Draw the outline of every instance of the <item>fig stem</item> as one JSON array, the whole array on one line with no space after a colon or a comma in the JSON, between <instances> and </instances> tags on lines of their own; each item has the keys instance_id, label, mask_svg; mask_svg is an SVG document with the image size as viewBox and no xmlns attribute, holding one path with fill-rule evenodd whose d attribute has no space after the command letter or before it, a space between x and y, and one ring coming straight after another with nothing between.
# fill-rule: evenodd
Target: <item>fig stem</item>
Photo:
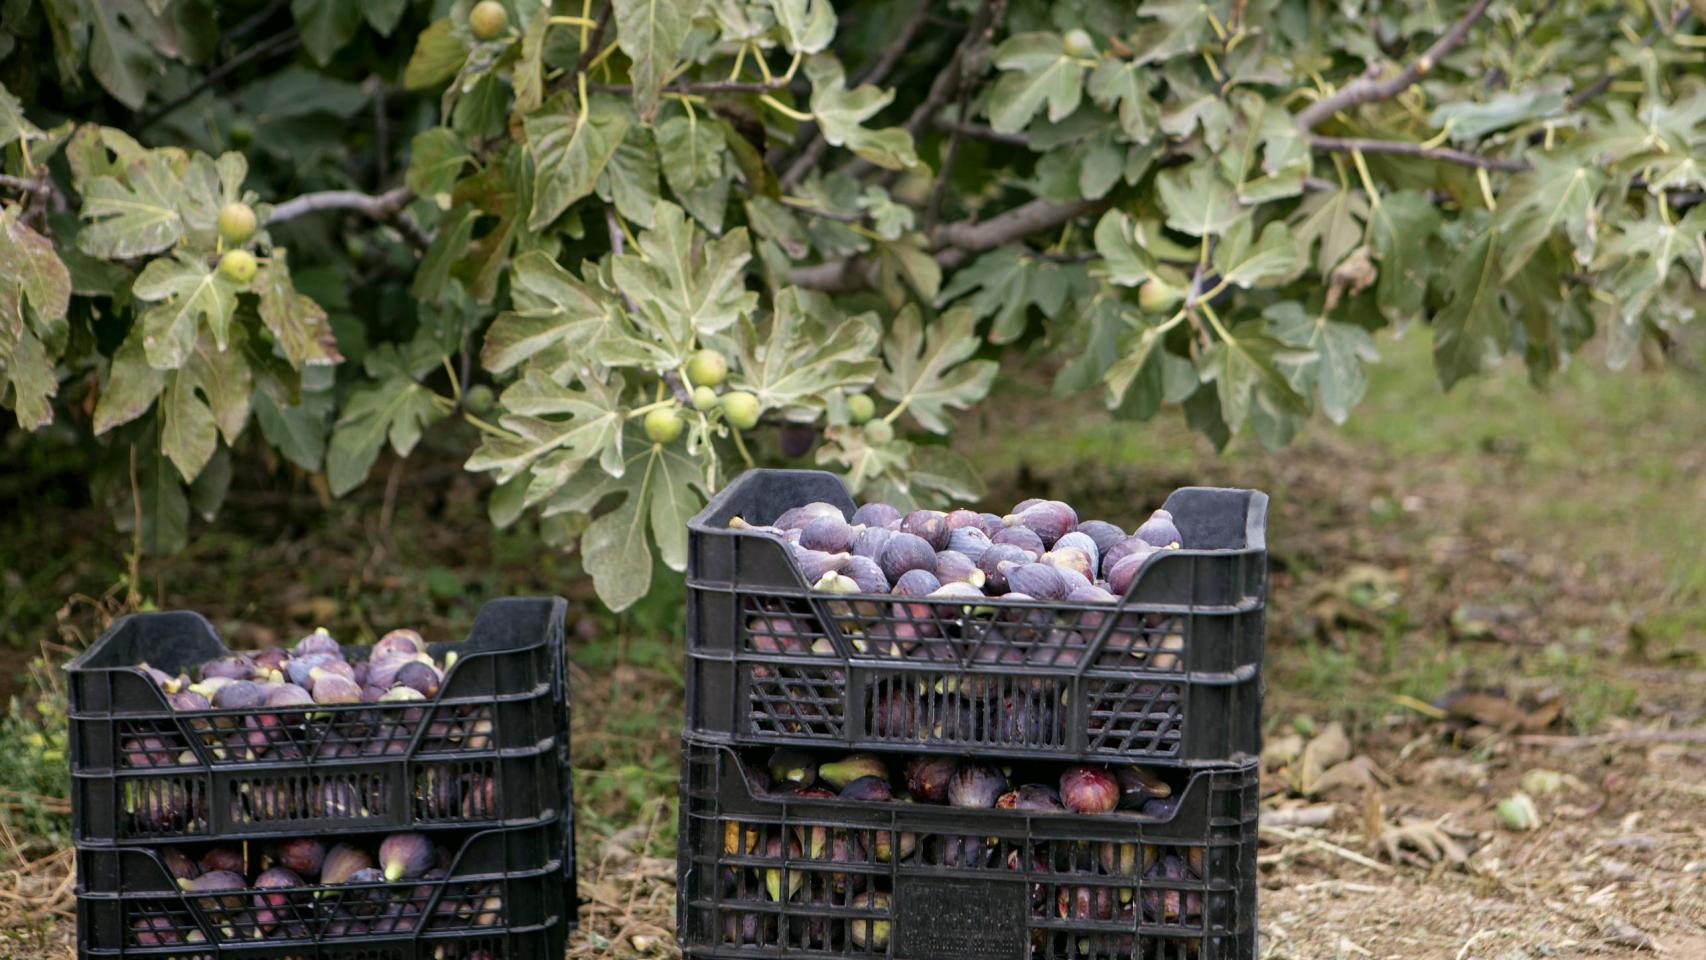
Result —
<instances>
[{"instance_id":1,"label":"fig stem","mask_svg":"<svg viewBox=\"0 0 1706 960\"><path fill-rule=\"evenodd\" d=\"M565 16L550 16L547 22L552 25L575 26L591 28L597 25L597 21L589 18L563 15Z\"/></svg>"}]
</instances>

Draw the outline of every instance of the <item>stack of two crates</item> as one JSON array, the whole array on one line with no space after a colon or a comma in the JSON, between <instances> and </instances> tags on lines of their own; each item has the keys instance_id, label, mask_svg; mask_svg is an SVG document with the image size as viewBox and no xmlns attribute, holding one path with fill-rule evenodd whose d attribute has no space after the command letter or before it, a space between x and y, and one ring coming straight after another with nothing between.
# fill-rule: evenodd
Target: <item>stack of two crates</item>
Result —
<instances>
[{"instance_id":1,"label":"stack of two crates","mask_svg":"<svg viewBox=\"0 0 1706 960\"><path fill-rule=\"evenodd\" d=\"M513 597L485 605L465 641L428 646L436 663L456 653L436 695L421 701L340 704L284 711L175 710L138 663L176 675L230 652L206 620L188 611L127 616L69 666L74 838L77 845L78 956L278 960L558 960L576 916L563 600ZM434 848L439 869L416 878L332 884L310 876L303 887L209 893L184 888L172 867L222 857L251 884L295 837L374 851L387 835L422 833ZM366 659L367 649L345 647L350 662Z\"/></svg>"},{"instance_id":2,"label":"stack of two crates","mask_svg":"<svg viewBox=\"0 0 1706 960\"><path fill-rule=\"evenodd\" d=\"M1156 555L1117 605L909 599L905 605L815 592L801 579L785 544L761 533L729 527L732 518L765 525L789 508L821 500L852 514L854 503L838 478L812 471L753 471L732 482L690 525L687 714L682 785L677 934L686 956L700 958L881 956L919 960L1252 960L1256 955L1256 830L1267 497L1253 491L1185 487L1166 500L1187 547ZM1092 815L808 797L767 785L764 768L777 747L805 751L822 762L857 752L876 754L893 772L918 755L966 758L1003 768L1010 782L1054 784L1069 765L1142 765L1170 785L1171 797L1141 810ZM906 645L880 641L901 635L916 638Z\"/></svg>"}]
</instances>

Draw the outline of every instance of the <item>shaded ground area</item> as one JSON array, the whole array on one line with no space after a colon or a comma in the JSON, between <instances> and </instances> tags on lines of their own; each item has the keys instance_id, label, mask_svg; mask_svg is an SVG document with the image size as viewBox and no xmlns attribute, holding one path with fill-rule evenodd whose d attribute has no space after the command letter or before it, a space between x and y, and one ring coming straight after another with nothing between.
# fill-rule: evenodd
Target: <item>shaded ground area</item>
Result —
<instances>
[{"instance_id":1,"label":"shaded ground area","mask_svg":"<svg viewBox=\"0 0 1706 960\"><path fill-rule=\"evenodd\" d=\"M1421 341L1386 342L1369 401L1343 429L1320 424L1280 454L1242 447L1218 458L1178 423L1116 424L1039 392L1014 396L959 432L957 445L994 470L991 505L1045 492L1111 518L1140 517L1182 483L1258 486L1273 494L1273 601L1269 621L1261 913L1265 957L1517 958L1706 954L1706 555L1695 544L1706 523L1706 388L1688 377L1576 368L1539 396L1514 371L1438 395ZM307 484L258 477L187 555L145 567L143 596L208 611L227 634L251 643L322 624L354 636L408 623L447 638L466 625L483 597L552 591L576 598L575 740L585 908L572 956L673 956L674 790L679 760L680 647L668 606L615 620L591 611L573 558L542 549L529 531L489 532L474 481L430 458L402 469L366 500L323 507ZM91 512L15 519L10 543L57 545L42 563L0 546L4 634L29 641L85 642L122 600L125 541ZM67 858L8 830L7 847L36 866L0 879L0 921L18 940L0 951L68 956L69 922L23 923L64 910ZM1509 830L1495 806L1521 792L1533 802L1533 830Z\"/></svg>"}]
</instances>

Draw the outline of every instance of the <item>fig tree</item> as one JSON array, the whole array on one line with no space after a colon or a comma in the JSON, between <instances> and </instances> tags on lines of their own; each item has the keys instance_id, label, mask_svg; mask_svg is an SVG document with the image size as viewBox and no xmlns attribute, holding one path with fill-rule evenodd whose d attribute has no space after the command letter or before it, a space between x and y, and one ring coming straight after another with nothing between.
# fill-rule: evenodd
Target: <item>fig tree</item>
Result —
<instances>
[{"instance_id":1,"label":"fig tree","mask_svg":"<svg viewBox=\"0 0 1706 960\"><path fill-rule=\"evenodd\" d=\"M690 381L696 386L714 387L722 383L727 376L728 364L726 357L718 351L709 348L699 350L688 360L686 372Z\"/></svg>"},{"instance_id":2,"label":"fig tree","mask_svg":"<svg viewBox=\"0 0 1706 960\"><path fill-rule=\"evenodd\" d=\"M496 0L482 0L470 10L468 17L469 27L477 39L487 41L495 39L504 31L508 24L508 13L502 4Z\"/></svg>"},{"instance_id":3,"label":"fig tree","mask_svg":"<svg viewBox=\"0 0 1706 960\"><path fill-rule=\"evenodd\" d=\"M229 245L239 245L247 241L256 231L257 219L253 209L245 203L234 201L224 205L219 212L216 223L219 235Z\"/></svg>"},{"instance_id":4,"label":"fig tree","mask_svg":"<svg viewBox=\"0 0 1706 960\"><path fill-rule=\"evenodd\" d=\"M863 423L871 419L875 412L874 402L869 395L861 393L852 395L847 398L847 408L851 421L856 424Z\"/></svg>"},{"instance_id":5,"label":"fig tree","mask_svg":"<svg viewBox=\"0 0 1706 960\"><path fill-rule=\"evenodd\" d=\"M760 412L760 404L756 396L747 391L733 391L723 395L720 399L720 405L729 424L738 430L748 430L757 425Z\"/></svg>"},{"instance_id":6,"label":"fig tree","mask_svg":"<svg viewBox=\"0 0 1706 960\"><path fill-rule=\"evenodd\" d=\"M243 249L233 249L223 254L218 265L219 272L228 279L240 285L246 285L253 280L258 270L258 263L252 254Z\"/></svg>"},{"instance_id":7,"label":"fig tree","mask_svg":"<svg viewBox=\"0 0 1706 960\"><path fill-rule=\"evenodd\" d=\"M685 424L674 409L665 407L650 411L644 418L644 427L648 439L659 444L669 444L680 436Z\"/></svg>"}]
</instances>

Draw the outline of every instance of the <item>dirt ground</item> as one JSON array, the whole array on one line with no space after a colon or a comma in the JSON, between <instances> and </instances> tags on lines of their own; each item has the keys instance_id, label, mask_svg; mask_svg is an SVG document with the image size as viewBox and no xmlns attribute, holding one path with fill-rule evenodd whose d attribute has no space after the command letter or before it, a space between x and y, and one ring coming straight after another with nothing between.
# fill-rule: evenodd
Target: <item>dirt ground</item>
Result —
<instances>
[{"instance_id":1,"label":"dirt ground","mask_svg":"<svg viewBox=\"0 0 1706 960\"><path fill-rule=\"evenodd\" d=\"M1500 413L1504 386L1435 410L1434 436L1464 434L1453 449L1384 432L1412 400L1401 384L1373 397L1366 427L1314 430L1279 454L1244 447L1218 459L1179 428L1100 423L1075 436L1055 436L1077 413L1039 397L961 432L961 447L996 470L989 504L1045 493L1111 517L1140 515L1183 482L1262 487L1274 497L1263 816L1259 857L1261 955L1272 960L1525 960L1641 956L1706 958L1706 608L1698 568L1680 569L1706 521L1706 426L1692 415L1637 429L1616 395L1590 392L1550 402L1586 408ZM674 787L681 704L678 642L647 623L596 616L568 558L539 555L536 542L484 533L477 489L466 477L410 466L394 500L373 498L318 526L265 518L316 509L312 491L299 487L250 495L263 504L234 532L155 568L152 596L205 610L239 638L324 620L347 629L389 625L398 610L425 611L424 628L452 630L484 596L505 592L568 592L584 605L583 648L573 671L583 930L571 942L570 957L674 957ZM29 867L0 874L0 956L71 956L69 855L0 836ZM71 603L60 620L73 641L97 631L105 604ZM99 593L111 570L85 570L57 581L63 595ZM277 569L312 564L318 582L277 585ZM1486 426L1467 429L1450 418L1472 414Z\"/></svg>"}]
</instances>

